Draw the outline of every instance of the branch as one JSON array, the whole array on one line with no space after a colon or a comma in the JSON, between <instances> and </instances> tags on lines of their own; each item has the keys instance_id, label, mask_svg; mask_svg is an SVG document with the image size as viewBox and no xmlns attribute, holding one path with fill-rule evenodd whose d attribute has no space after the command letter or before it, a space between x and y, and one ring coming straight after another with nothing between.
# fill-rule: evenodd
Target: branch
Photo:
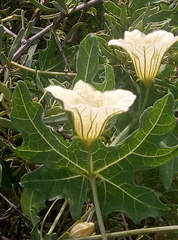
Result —
<instances>
[{"instance_id":1,"label":"branch","mask_svg":"<svg viewBox=\"0 0 178 240\"><path fill-rule=\"evenodd\" d=\"M15 38L17 37L17 35L4 26L3 26L5 33L6 33Z\"/></svg>"},{"instance_id":2,"label":"branch","mask_svg":"<svg viewBox=\"0 0 178 240\"><path fill-rule=\"evenodd\" d=\"M51 24L33 36L28 39L27 39L25 43L22 43L21 47L17 50L12 59L14 61L15 61L21 57L32 44L42 36L47 33L50 32L53 27L53 23L51 23ZM58 25L65 17L69 16L69 15L79 11L85 9L92 7L93 5L97 3L102 2L102 0L90 0L89 2L80 4L80 5L75 8L71 13L67 14L61 14L58 19Z\"/></svg>"}]
</instances>

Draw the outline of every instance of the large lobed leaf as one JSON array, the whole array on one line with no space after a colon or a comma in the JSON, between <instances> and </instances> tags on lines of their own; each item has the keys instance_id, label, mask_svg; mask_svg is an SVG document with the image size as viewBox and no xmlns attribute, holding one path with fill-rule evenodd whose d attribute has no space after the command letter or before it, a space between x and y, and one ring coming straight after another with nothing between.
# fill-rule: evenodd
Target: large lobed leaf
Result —
<instances>
[{"instance_id":1,"label":"large lobed leaf","mask_svg":"<svg viewBox=\"0 0 178 240\"><path fill-rule=\"evenodd\" d=\"M149 216L160 216L167 210L166 206L160 202L155 192L148 188L141 186L136 186L133 181L133 177L136 170L140 170L146 168L159 166L174 158L178 152L177 146L167 146L161 147L162 140L172 131L175 126L175 120L172 113L173 103L173 98L171 94L168 94L145 111L140 121L140 128L137 130L123 142L114 147L106 147L100 141L96 142L93 152L93 160L94 170L97 176L98 192L102 211L104 215L113 211L124 211L128 213L135 223L140 221L140 220ZM36 170L25 175L22 179L21 183L24 187L35 189L43 193L46 199L53 199L57 197L65 198L69 199L72 213L74 217L78 217L81 211L82 203L86 200L87 184L87 154L81 142L75 139L69 147L64 146L59 140L43 123L43 110L41 105L32 101L30 94L26 86L23 82L19 82L13 96L13 110L11 116L12 121L14 125L22 134L24 142L21 147L14 150L18 155L26 160L42 164L44 165Z\"/></svg>"},{"instance_id":2,"label":"large lobed leaf","mask_svg":"<svg viewBox=\"0 0 178 240\"><path fill-rule=\"evenodd\" d=\"M15 126L22 134L25 143L19 148L14 150L18 156L26 160L28 160L45 165L40 168L27 175L22 178L22 183L25 187L37 189L42 192L47 199L54 199L57 197L68 198L71 206L73 210L72 211L73 217L76 218L79 216L83 202L86 200L86 195L87 183L82 174L86 172L85 167L86 161L82 160L86 158L86 153L80 151L80 144L76 141L69 149L60 143L59 139L53 135L49 129L42 123L43 111L42 106L32 101L30 94L26 86L23 82L19 82L17 87L13 96L13 110L11 116L12 121L14 122ZM84 158L80 161L76 156L79 155Z\"/></svg>"}]
</instances>

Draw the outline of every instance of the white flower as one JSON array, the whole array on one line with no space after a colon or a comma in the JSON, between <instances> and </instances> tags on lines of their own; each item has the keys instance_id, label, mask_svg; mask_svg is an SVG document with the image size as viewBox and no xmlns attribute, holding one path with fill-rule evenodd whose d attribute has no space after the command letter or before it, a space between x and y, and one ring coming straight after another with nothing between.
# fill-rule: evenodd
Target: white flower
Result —
<instances>
[{"instance_id":1,"label":"white flower","mask_svg":"<svg viewBox=\"0 0 178 240\"><path fill-rule=\"evenodd\" d=\"M93 233L94 229L94 223L92 222L84 222L80 223L77 223L71 230L69 234L69 238L80 238L84 237L89 236Z\"/></svg>"},{"instance_id":2,"label":"white flower","mask_svg":"<svg viewBox=\"0 0 178 240\"><path fill-rule=\"evenodd\" d=\"M132 92L125 90L119 89L117 90L101 92L94 89L91 85L80 80L74 86L73 90L66 89L60 86L50 86L45 89L50 92L51 92L54 97L63 101L65 110L71 112L73 117L75 130L79 137L81 139L89 145L92 141L97 139L101 136L108 121L111 117L117 114L127 111L134 101L136 97Z\"/></svg>"},{"instance_id":3,"label":"white flower","mask_svg":"<svg viewBox=\"0 0 178 240\"><path fill-rule=\"evenodd\" d=\"M155 31L146 35L138 30L134 30L131 32L126 31L124 39L112 40L109 41L108 45L115 45L123 48L127 51L131 58L133 62L137 76L148 88L152 83L159 70L160 65L164 54L168 49L172 45L178 40L178 36L174 37L172 33L162 30Z\"/></svg>"}]
</instances>

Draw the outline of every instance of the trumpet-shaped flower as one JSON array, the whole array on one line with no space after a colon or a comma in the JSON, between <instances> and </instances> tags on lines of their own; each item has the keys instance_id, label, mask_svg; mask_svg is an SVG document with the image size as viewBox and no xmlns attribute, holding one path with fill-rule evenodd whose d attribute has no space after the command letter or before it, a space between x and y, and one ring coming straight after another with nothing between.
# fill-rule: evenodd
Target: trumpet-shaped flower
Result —
<instances>
[{"instance_id":1,"label":"trumpet-shaped flower","mask_svg":"<svg viewBox=\"0 0 178 240\"><path fill-rule=\"evenodd\" d=\"M89 236L93 233L94 229L94 223L92 222L84 222L80 223L77 223L71 230L69 234L69 238L73 239L74 238L80 238L84 237L83 238L87 236Z\"/></svg>"},{"instance_id":2,"label":"trumpet-shaped flower","mask_svg":"<svg viewBox=\"0 0 178 240\"><path fill-rule=\"evenodd\" d=\"M50 92L51 92L54 97L61 100L63 102L65 110L71 112L73 117L74 125L75 130L79 137L81 139L89 145L93 141L99 138L103 132L106 125L109 119L113 116L121 113L127 111L134 101L136 97L132 92L125 90L119 89L117 90L101 92L94 89L91 85L80 80L74 86L73 90L66 89L60 86L50 86L45 89Z\"/></svg>"},{"instance_id":3,"label":"trumpet-shaped flower","mask_svg":"<svg viewBox=\"0 0 178 240\"><path fill-rule=\"evenodd\" d=\"M178 36L174 37L172 33L162 30L155 31L146 35L138 30L134 30L131 32L126 31L124 39L120 39L116 40L114 39L109 41L108 45L115 45L123 48L127 51L131 58L133 62L137 76L145 85L146 87L150 87L155 78L159 70L160 65L164 54L168 49L172 45L178 40Z\"/></svg>"}]
</instances>

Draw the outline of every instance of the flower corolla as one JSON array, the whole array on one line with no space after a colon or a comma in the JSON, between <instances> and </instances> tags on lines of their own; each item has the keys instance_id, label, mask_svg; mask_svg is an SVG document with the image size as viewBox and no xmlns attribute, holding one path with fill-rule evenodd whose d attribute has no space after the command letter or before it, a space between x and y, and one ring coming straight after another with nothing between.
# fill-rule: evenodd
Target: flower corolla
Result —
<instances>
[{"instance_id":1,"label":"flower corolla","mask_svg":"<svg viewBox=\"0 0 178 240\"><path fill-rule=\"evenodd\" d=\"M127 51L131 58L135 68L136 73L139 79L143 82L146 87L150 87L155 78L158 73L162 58L166 51L178 40L178 36L174 37L172 33L162 30L155 31L146 35L138 30L134 30L130 32L128 31L125 32L124 39L114 39L109 41L108 45L115 45L121 47Z\"/></svg>"},{"instance_id":2,"label":"flower corolla","mask_svg":"<svg viewBox=\"0 0 178 240\"><path fill-rule=\"evenodd\" d=\"M80 80L74 86L73 90L67 89L60 86L50 86L46 88L55 98L59 99L63 102L65 110L71 112L73 118L75 131L80 139L81 139L89 145L93 141L99 138L102 134L104 130L109 119L113 116L120 113L128 111L129 107L132 105L136 97L133 93L127 90L119 89L110 91L100 92L93 88L93 86Z\"/></svg>"},{"instance_id":3,"label":"flower corolla","mask_svg":"<svg viewBox=\"0 0 178 240\"><path fill-rule=\"evenodd\" d=\"M92 222L84 222L80 223L77 223L71 230L69 234L69 238L80 238L84 237L89 236L93 233L94 229L94 223Z\"/></svg>"}]
</instances>

